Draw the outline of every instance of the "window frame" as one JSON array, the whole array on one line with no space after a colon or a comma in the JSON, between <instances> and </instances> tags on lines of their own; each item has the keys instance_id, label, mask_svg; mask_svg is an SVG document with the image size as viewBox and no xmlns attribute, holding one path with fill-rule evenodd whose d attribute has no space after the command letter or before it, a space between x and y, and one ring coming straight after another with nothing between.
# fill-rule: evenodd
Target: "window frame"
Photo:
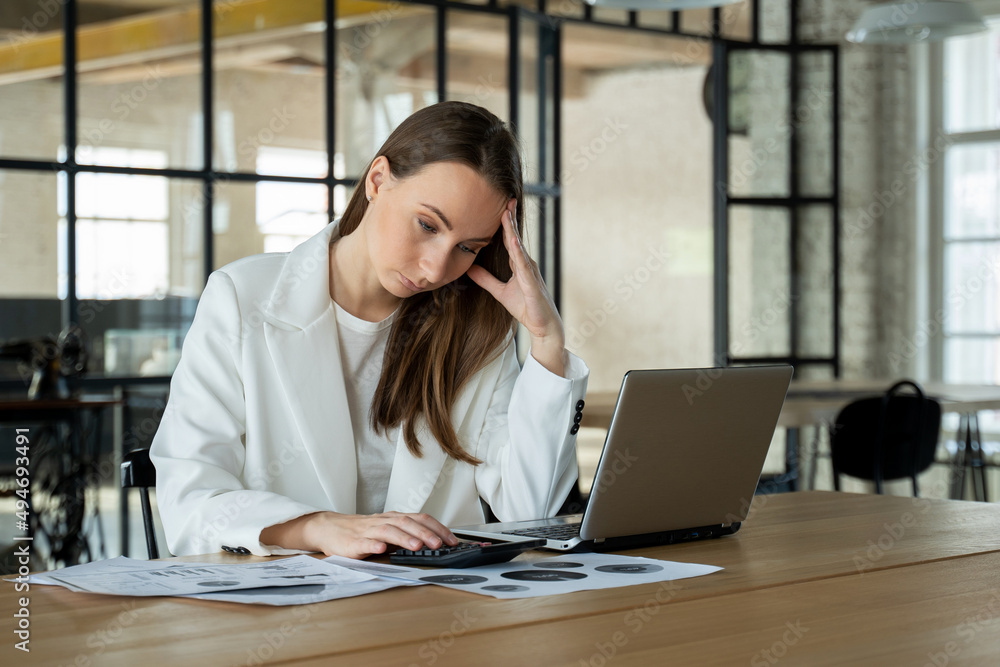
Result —
<instances>
[{"instance_id":1,"label":"window frame","mask_svg":"<svg viewBox=\"0 0 1000 667\"><path fill-rule=\"evenodd\" d=\"M200 0L201 62L202 168L174 168L150 169L76 163L75 156L81 134L78 94L79 74L77 64L78 1L66 0L62 4L64 135L67 154L50 159L16 158L0 154L0 170L54 172L66 180L67 204L65 234L59 239L66 249L67 296L60 303L62 326L79 321L86 306L76 291L76 175L81 173L136 174L167 177L170 183L192 181L202 187L201 216L202 280L206 282L214 267L213 210L213 186L229 182L250 183L277 181L326 185L331 189L330 208L334 205L333 187L355 187L359 178L335 166L336 30L329 29L337 15L337 0L321 0L326 21L325 59L326 139L328 173L322 178L231 172L214 163L215 134L214 7L226 0ZM733 7L712 7L709 19L684 20L697 15L684 11L660 12L599 10L581 1L569 12L566 5L549 5L546 0L509 0L503 4L498 0L402 0L406 4L429 7L436 11L438 99L448 99L446 54L448 15L452 12L479 12L507 18L510 64L508 85L510 104L509 120L517 126L522 63L518 46L521 26L528 20L550 36L544 40L552 52L554 110L551 115L538 114L550 139L540 131L541 164L552 166L536 183L526 183L525 194L539 199L550 217L543 225L537 250L539 263L558 307L560 300L561 153L560 108L562 94L560 40L562 24L571 23L736 43L772 45L772 40L762 38L762 0L747 0L750 34L746 36L729 34L728 14ZM74 381L81 388L101 390L133 384L166 384L170 377L91 377ZM0 392L24 389L19 382L0 379ZM797 19L797 0L787 0L787 12L792 25ZM716 267L716 272L726 272L726 266ZM538 99L546 97L540 89Z\"/></svg>"},{"instance_id":2,"label":"window frame","mask_svg":"<svg viewBox=\"0 0 1000 667\"><path fill-rule=\"evenodd\" d=\"M945 141L945 147L939 158L933 161L922 179L917 222L918 290L917 327L914 333L915 339L925 335L931 343L924 353L918 353L915 358L916 374L940 381L944 381L946 349L951 340L982 338L981 333L950 333L946 331L947 310L946 257L952 244L975 244L1000 243L1000 234L964 239L950 239L946 237L947 201L946 164L949 152L958 147L995 145L1000 149L1000 128L984 130L949 132L945 124L945 43L939 42L919 47L915 51L918 110L918 146L921 152ZM994 30L1000 30L1000 5L984 17ZM986 337L1000 341L1000 332Z\"/></svg>"}]
</instances>

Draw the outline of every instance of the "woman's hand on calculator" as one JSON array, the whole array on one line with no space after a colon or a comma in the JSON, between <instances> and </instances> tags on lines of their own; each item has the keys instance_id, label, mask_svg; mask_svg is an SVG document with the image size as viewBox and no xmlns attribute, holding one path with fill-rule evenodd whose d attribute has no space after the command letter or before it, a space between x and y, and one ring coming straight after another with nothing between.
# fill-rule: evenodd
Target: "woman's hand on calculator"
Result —
<instances>
[{"instance_id":1,"label":"woman's hand on calculator","mask_svg":"<svg viewBox=\"0 0 1000 667\"><path fill-rule=\"evenodd\" d=\"M446 545L455 546L459 541L449 529L426 513L410 513L388 512L371 515L350 515L326 511L309 514L263 530L260 539L263 544L321 552L327 555L338 555L351 558L363 558L370 555L385 553L392 544L406 549L417 550L426 547L433 549Z\"/></svg>"}]
</instances>

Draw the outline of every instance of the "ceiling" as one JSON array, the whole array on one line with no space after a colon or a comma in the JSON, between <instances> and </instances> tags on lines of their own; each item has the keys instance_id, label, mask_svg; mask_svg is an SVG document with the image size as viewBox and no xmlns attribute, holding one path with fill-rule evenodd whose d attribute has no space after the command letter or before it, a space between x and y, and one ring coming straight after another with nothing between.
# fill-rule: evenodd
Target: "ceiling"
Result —
<instances>
[{"instance_id":1,"label":"ceiling","mask_svg":"<svg viewBox=\"0 0 1000 667\"><path fill-rule=\"evenodd\" d=\"M98 84L141 79L153 63L169 77L200 72L200 4L191 0L79 0L78 72ZM321 73L323 20L322 2L277 0L216 0L216 68L287 69L307 74L312 64ZM342 44L363 43L363 48L342 51L344 57L367 60L384 71L390 69L405 77L434 79L434 11L426 6L356 0L338 0L338 38ZM574 97L587 73L612 69L675 66L708 66L712 55L708 40L657 35L649 32L618 30L568 23L563 40L564 94ZM61 17L44 14L37 0L3 0L0 7L0 41L0 84L60 76L62 67ZM449 79L457 83L475 84L478 72L495 70L506 60L507 42L504 19L482 13L453 11L448 14ZM374 31L376 39L364 39Z\"/></svg>"}]
</instances>

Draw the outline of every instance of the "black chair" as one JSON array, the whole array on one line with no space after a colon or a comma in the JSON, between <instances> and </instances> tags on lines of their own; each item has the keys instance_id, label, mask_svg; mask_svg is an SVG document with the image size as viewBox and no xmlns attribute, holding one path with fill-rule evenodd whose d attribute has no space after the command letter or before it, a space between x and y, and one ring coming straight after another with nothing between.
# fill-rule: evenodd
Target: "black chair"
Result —
<instances>
[{"instance_id":1,"label":"black chair","mask_svg":"<svg viewBox=\"0 0 1000 667\"><path fill-rule=\"evenodd\" d=\"M883 481L908 477L912 480L914 495L919 496L917 475L927 469L933 462L939 436L941 417L940 405L936 400L926 397L921 387L915 382L904 380L895 384L882 396L854 401L841 410L831 431L831 453L835 489L840 491L839 474L875 481L877 494L883 494ZM899 394L903 388L911 388L915 394Z\"/></svg>"},{"instance_id":2,"label":"black chair","mask_svg":"<svg viewBox=\"0 0 1000 667\"><path fill-rule=\"evenodd\" d=\"M150 560L159 558L156 542L155 530L148 489L156 484L155 468L150 459L148 449L140 449L124 454L121 466L122 488L139 488L147 549Z\"/></svg>"},{"instance_id":3,"label":"black chair","mask_svg":"<svg viewBox=\"0 0 1000 667\"><path fill-rule=\"evenodd\" d=\"M556 515L562 515L584 513L589 499L589 494L585 495L581 491L578 479L574 484Z\"/></svg>"}]
</instances>

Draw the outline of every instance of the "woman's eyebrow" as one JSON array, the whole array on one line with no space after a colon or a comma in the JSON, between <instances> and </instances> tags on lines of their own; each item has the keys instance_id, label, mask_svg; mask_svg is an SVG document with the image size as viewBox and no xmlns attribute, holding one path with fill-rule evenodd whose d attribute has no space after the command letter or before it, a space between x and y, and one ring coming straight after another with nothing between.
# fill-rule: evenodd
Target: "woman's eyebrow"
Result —
<instances>
[{"instance_id":1,"label":"woman's eyebrow","mask_svg":"<svg viewBox=\"0 0 1000 667\"><path fill-rule=\"evenodd\" d=\"M442 211L435 206L425 203L421 203L420 205L425 207L433 212L438 216L449 231L453 231L453 226Z\"/></svg>"},{"instance_id":2,"label":"woman's eyebrow","mask_svg":"<svg viewBox=\"0 0 1000 667\"><path fill-rule=\"evenodd\" d=\"M438 208L430 204L421 202L420 205L432 211L439 218L449 231L453 231L453 226L442 211ZM489 238L476 238L467 240L471 242L488 243L493 239Z\"/></svg>"}]
</instances>

